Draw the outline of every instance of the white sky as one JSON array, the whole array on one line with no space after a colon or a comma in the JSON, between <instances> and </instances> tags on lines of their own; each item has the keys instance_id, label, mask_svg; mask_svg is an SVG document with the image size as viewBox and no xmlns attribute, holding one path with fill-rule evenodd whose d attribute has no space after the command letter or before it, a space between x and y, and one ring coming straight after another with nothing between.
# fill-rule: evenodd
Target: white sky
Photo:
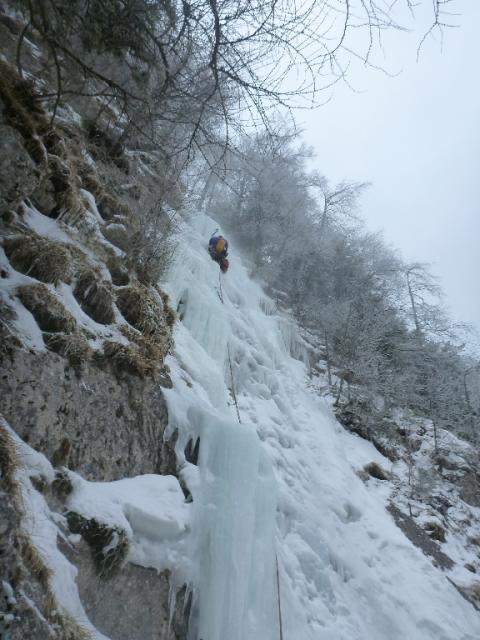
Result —
<instances>
[{"instance_id":1,"label":"white sky","mask_svg":"<svg viewBox=\"0 0 480 640\"><path fill-rule=\"evenodd\" d=\"M429 40L416 62L416 52L421 34L390 34L384 42L386 60L381 64L391 72L403 71L399 76L392 78L380 72L358 66L350 72L349 80L358 92L353 91L344 85L337 85L331 102L317 110L299 112L298 120L307 142L313 145L318 155L316 165L333 183L344 179L373 182L372 186L362 200L362 214L370 231L383 230L385 239L400 250L405 259L431 263L446 294L446 302L455 318L473 323L480 332L480 171L480 0L454 0L451 7L461 14L454 19L459 28L445 31L443 52L438 41Z\"/></svg>"}]
</instances>

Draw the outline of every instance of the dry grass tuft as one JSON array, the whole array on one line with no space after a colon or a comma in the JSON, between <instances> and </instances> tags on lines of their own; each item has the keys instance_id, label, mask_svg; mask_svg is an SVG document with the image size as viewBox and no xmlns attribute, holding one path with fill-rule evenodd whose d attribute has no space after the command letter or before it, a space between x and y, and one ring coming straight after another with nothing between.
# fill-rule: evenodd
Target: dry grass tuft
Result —
<instances>
[{"instance_id":1,"label":"dry grass tuft","mask_svg":"<svg viewBox=\"0 0 480 640\"><path fill-rule=\"evenodd\" d=\"M0 364L2 364L7 358L13 361L16 349L21 348L22 342L15 334L11 328L11 322L18 316L11 307L4 303L0 308Z\"/></svg>"},{"instance_id":2,"label":"dry grass tuft","mask_svg":"<svg viewBox=\"0 0 480 640\"><path fill-rule=\"evenodd\" d=\"M73 275L73 258L68 246L60 242L32 234L5 238L4 245L5 252L15 270L44 282L56 284L61 281L70 282Z\"/></svg>"},{"instance_id":3,"label":"dry grass tuft","mask_svg":"<svg viewBox=\"0 0 480 640\"><path fill-rule=\"evenodd\" d=\"M371 477L381 480L390 480L390 474L382 468L377 462L372 462L364 466L363 471Z\"/></svg>"},{"instance_id":4,"label":"dry grass tuft","mask_svg":"<svg viewBox=\"0 0 480 640\"><path fill-rule=\"evenodd\" d=\"M76 156L70 145L65 145L62 140L59 151L59 155L53 154L49 154L48 159L48 176L54 188L56 205L54 209L50 214L53 218L61 218L64 222L74 225L83 220L86 211L86 207L83 196L80 191L80 185L81 183L76 171Z\"/></svg>"},{"instance_id":5,"label":"dry grass tuft","mask_svg":"<svg viewBox=\"0 0 480 640\"><path fill-rule=\"evenodd\" d=\"M20 464L18 452L14 442L7 430L2 424L0 419L0 470L3 481L5 482L6 488L10 493L14 493L16 490L16 486L15 473Z\"/></svg>"},{"instance_id":6,"label":"dry grass tuft","mask_svg":"<svg viewBox=\"0 0 480 640\"><path fill-rule=\"evenodd\" d=\"M94 561L99 575L105 578L111 577L120 569L124 562L128 552L129 546L128 536L124 530L118 527L113 527L102 523L94 519L88 519L75 512L71 511L67 513L67 519L70 530L74 533L81 534L91 549Z\"/></svg>"},{"instance_id":7,"label":"dry grass tuft","mask_svg":"<svg viewBox=\"0 0 480 640\"><path fill-rule=\"evenodd\" d=\"M177 317L176 312L169 306L165 307L164 306L165 314L165 321L168 327L173 328L175 324Z\"/></svg>"},{"instance_id":8,"label":"dry grass tuft","mask_svg":"<svg viewBox=\"0 0 480 640\"><path fill-rule=\"evenodd\" d=\"M16 293L22 303L32 314L41 330L50 333L73 333L76 328L76 322L74 318L44 284L40 284L26 285L18 288Z\"/></svg>"},{"instance_id":9,"label":"dry grass tuft","mask_svg":"<svg viewBox=\"0 0 480 640\"><path fill-rule=\"evenodd\" d=\"M137 347L137 352L141 359L148 365L152 372L162 363L171 345L171 339L169 334L165 337L158 334L153 338L143 336L139 331L134 329L128 325L121 325L120 330L127 339Z\"/></svg>"},{"instance_id":10,"label":"dry grass tuft","mask_svg":"<svg viewBox=\"0 0 480 640\"><path fill-rule=\"evenodd\" d=\"M434 521L430 521L425 523L424 528L428 532L429 537L440 542L446 542L446 533L445 529L441 525Z\"/></svg>"},{"instance_id":11,"label":"dry grass tuft","mask_svg":"<svg viewBox=\"0 0 480 640\"><path fill-rule=\"evenodd\" d=\"M107 325L112 323L115 318L113 305L114 301L114 296L111 284L108 281L102 280L100 274L95 270L91 268L83 271L80 275L75 288L74 294L82 309L92 318L98 323Z\"/></svg>"},{"instance_id":12,"label":"dry grass tuft","mask_svg":"<svg viewBox=\"0 0 480 640\"><path fill-rule=\"evenodd\" d=\"M123 173L128 174L130 170L129 162L125 154L125 150L124 145L109 125L102 126L97 119L87 123L87 134L91 142L90 151L94 158L100 161L106 161L113 162Z\"/></svg>"},{"instance_id":13,"label":"dry grass tuft","mask_svg":"<svg viewBox=\"0 0 480 640\"><path fill-rule=\"evenodd\" d=\"M153 375L155 371L155 364L149 359L142 355L137 345L126 345L113 341L106 341L104 344L102 359L108 361L113 367L116 373L127 373L138 376L142 378Z\"/></svg>"},{"instance_id":14,"label":"dry grass tuft","mask_svg":"<svg viewBox=\"0 0 480 640\"><path fill-rule=\"evenodd\" d=\"M164 325L162 305L153 297L150 291L147 287L140 285L132 285L122 289L117 292L117 305L128 323L143 334L144 336L153 337Z\"/></svg>"},{"instance_id":15,"label":"dry grass tuft","mask_svg":"<svg viewBox=\"0 0 480 640\"><path fill-rule=\"evenodd\" d=\"M102 228L102 234L109 242L123 251L127 251L129 247L130 237L127 229L124 224L114 223L109 223Z\"/></svg>"},{"instance_id":16,"label":"dry grass tuft","mask_svg":"<svg viewBox=\"0 0 480 640\"><path fill-rule=\"evenodd\" d=\"M94 195L99 213L105 221L113 221L115 216L121 215L130 218L132 214L130 208L116 197L107 191L96 173L91 166L84 162L79 164L79 171L81 178L83 188L89 191Z\"/></svg>"},{"instance_id":17,"label":"dry grass tuft","mask_svg":"<svg viewBox=\"0 0 480 640\"><path fill-rule=\"evenodd\" d=\"M43 558L37 549L32 543L28 535L22 531L17 531L16 541L17 547L25 564L43 588L45 592L50 592L50 588L49 581L52 575L52 571L46 564Z\"/></svg>"},{"instance_id":18,"label":"dry grass tuft","mask_svg":"<svg viewBox=\"0 0 480 640\"><path fill-rule=\"evenodd\" d=\"M52 351L68 359L69 362L72 367L78 367L92 359L93 351L83 333L76 331L71 334L65 334L61 333L55 334L45 334L43 337L48 348Z\"/></svg>"},{"instance_id":19,"label":"dry grass tuft","mask_svg":"<svg viewBox=\"0 0 480 640\"><path fill-rule=\"evenodd\" d=\"M104 353L113 353L118 363L123 363L122 369L127 369L126 364L129 360L132 364L131 371L142 376L151 375L159 369L172 344L172 327L175 321L175 314L169 306L167 297L163 300L159 293L142 285L136 285L123 288L117 294L117 305L129 324L120 328L123 334L132 343L127 349L116 343L117 347L109 346Z\"/></svg>"},{"instance_id":20,"label":"dry grass tuft","mask_svg":"<svg viewBox=\"0 0 480 640\"><path fill-rule=\"evenodd\" d=\"M123 263L123 261L120 257L116 256L112 257L108 259L107 264L108 269L112 278L112 281L115 286L125 286L129 284L130 280L129 274L127 269Z\"/></svg>"},{"instance_id":21,"label":"dry grass tuft","mask_svg":"<svg viewBox=\"0 0 480 640\"><path fill-rule=\"evenodd\" d=\"M70 439L66 437L63 437L58 446L53 453L51 462L53 467L62 467L67 465L72 451L72 444Z\"/></svg>"},{"instance_id":22,"label":"dry grass tuft","mask_svg":"<svg viewBox=\"0 0 480 640\"><path fill-rule=\"evenodd\" d=\"M66 470L63 469L56 472L55 477L52 483L52 490L57 497L58 498L63 501L69 495L73 492L73 486L69 475Z\"/></svg>"},{"instance_id":23,"label":"dry grass tuft","mask_svg":"<svg viewBox=\"0 0 480 640\"><path fill-rule=\"evenodd\" d=\"M41 475L30 476L30 481L34 488L41 494L45 494L49 486L49 483L46 477L40 474Z\"/></svg>"},{"instance_id":24,"label":"dry grass tuft","mask_svg":"<svg viewBox=\"0 0 480 640\"><path fill-rule=\"evenodd\" d=\"M92 636L89 631L77 623L69 613L59 607L54 593L50 585L50 581L52 572L42 556L26 534L21 530L17 532L16 541L16 545L22 558L23 562L40 584L46 596L46 606L43 612L48 621L61 629L62 635L62 640L92 640Z\"/></svg>"},{"instance_id":25,"label":"dry grass tuft","mask_svg":"<svg viewBox=\"0 0 480 640\"><path fill-rule=\"evenodd\" d=\"M177 319L177 315L172 306L171 308L169 295L158 287L155 287L159 294L162 300L163 304L164 313L165 319L166 324L172 329Z\"/></svg>"},{"instance_id":26,"label":"dry grass tuft","mask_svg":"<svg viewBox=\"0 0 480 640\"><path fill-rule=\"evenodd\" d=\"M41 136L47 133L49 126L49 120L45 112L35 99L35 93L32 81L23 79L12 65L0 59L0 97L5 105L4 114L9 125L16 129L24 139L25 147L35 163L39 165L46 163L46 150L41 140Z\"/></svg>"},{"instance_id":27,"label":"dry grass tuft","mask_svg":"<svg viewBox=\"0 0 480 640\"><path fill-rule=\"evenodd\" d=\"M151 352L151 359L156 360L162 357L163 351L161 347L161 343L155 339L151 337L146 337L139 331L127 324L123 324L119 328L122 334L132 343L138 346L140 350L143 354L148 356L149 352Z\"/></svg>"},{"instance_id":28,"label":"dry grass tuft","mask_svg":"<svg viewBox=\"0 0 480 640\"><path fill-rule=\"evenodd\" d=\"M93 640L93 636L87 629L83 627L77 622L69 614L64 611L60 614L52 608L53 613L52 620L62 630L62 640ZM54 608L56 603L52 602Z\"/></svg>"},{"instance_id":29,"label":"dry grass tuft","mask_svg":"<svg viewBox=\"0 0 480 640\"><path fill-rule=\"evenodd\" d=\"M480 602L480 582L475 582L468 590L468 591L470 595L475 601Z\"/></svg>"},{"instance_id":30,"label":"dry grass tuft","mask_svg":"<svg viewBox=\"0 0 480 640\"><path fill-rule=\"evenodd\" d=\"M151 289L142 285L136 285L123 288L117 294L117 305L128 323L143 334L144 336L165 344L171 339L171 328L175 321L176 317L175 313L168 304L168 298L165 293L164 300L155 289Z\"/></svg>"}]
</instances>

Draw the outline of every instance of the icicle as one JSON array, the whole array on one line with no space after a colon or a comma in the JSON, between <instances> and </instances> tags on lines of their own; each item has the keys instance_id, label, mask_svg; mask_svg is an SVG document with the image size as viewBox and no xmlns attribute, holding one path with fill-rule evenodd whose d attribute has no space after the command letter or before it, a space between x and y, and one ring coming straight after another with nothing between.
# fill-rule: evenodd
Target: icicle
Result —
<instances>
[{"instance_id":1,"label":"icicle","mask_svg":"<svg viewBox=\"0 0 480 640\"><path fill-rule=\"evenodd\" d=\"M176 606L177 594L176 588L172 581L170 581L169 590L168 602L169 608L169 615L167 633L167 637L170 633Z\"/></svg>"},{"instance_id":2,"label":"icicle","mask_svg":"<svg viewBox=\"0 0 480 640\"><path fill-rule=\"evenodd\" d=\"M200 426L202 443L199 464L202 477L202 494L194 505L194 518L193 527L198 533L196 554L199 564L199 619L198 638L213 640L246 640L278 640L274 566L274 535L276 504L276 486L271 465L254 430L246 425L239 425L206 413L191 410L190 418Z\"/></svg>"}]
</instances>

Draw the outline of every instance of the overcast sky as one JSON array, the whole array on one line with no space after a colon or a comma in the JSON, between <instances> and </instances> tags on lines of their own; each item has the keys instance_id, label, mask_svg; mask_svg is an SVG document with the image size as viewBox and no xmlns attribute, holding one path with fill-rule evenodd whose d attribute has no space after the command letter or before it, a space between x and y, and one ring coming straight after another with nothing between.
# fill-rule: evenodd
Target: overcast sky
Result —
<instances>
[{"instance_id":1,"label":"overcast sky","mask_svg":"<svg viewBox=\"0 0 480 640\"><path fill-rule=\"evenodd\" d=\"M362 214L371 230L383 230L385 239L400 250L405 259L432 263L446 294L446 302L455 318L473 323L480 330L480 0L454 0L454 9L462 14L453 20L460 26L445 33L443 51L437 41L428 41L416 63L416 50L421 34L391 34L385 41L385 67L391 72L403 71L394 79L380 72L358 68L351 71L349 79L358 93L338 84L330 103L313 112L301 112L298 119L305 132L305 139L316 148L318 168L334 182L346 179L373 182L362 202Z\"/></svg>"}]
</instances>

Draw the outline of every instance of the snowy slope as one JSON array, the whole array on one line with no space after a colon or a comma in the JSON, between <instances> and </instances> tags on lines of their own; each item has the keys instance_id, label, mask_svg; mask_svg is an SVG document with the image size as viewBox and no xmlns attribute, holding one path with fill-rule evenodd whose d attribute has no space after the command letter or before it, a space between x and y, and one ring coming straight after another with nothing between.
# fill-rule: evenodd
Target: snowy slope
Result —
<instances>
[{"instance_id":1,"label":"snowy slope","mask_svg":"<svg viewBox=\"0 0 480 640\"><path fill-rule=\"evenodd\" d=\"M344 431L334 418L327 402L319 397L310 385L304 364L291 356L303 352L297 345L294 323L273 313L274 306L250 278L235 247L231 246L231 269L222 279L220 293L218 266L210 260L205 248L216 223L206 216L197 216L183 228L181 247L165 284L183 319L176 331L176 352L169 362L175 387L167 393L172 429L179 429L178 453L181 458L188 439L201 437L199 466L185 462L181 473L194 498L191 534L195 560L192 578L197 587L198 627L192 634L195 640L267 640L280 637L276 568L277 555L284 640L477 640L480 636L480 615L463 599L438 568L405 538L385 509L388 490L370 481L367 487L354 472L373 459L388 467L388 463L371 445ZM229 354L242 424L238 423L235 407L232 402Z\"/></svg>"}]
</instances>

